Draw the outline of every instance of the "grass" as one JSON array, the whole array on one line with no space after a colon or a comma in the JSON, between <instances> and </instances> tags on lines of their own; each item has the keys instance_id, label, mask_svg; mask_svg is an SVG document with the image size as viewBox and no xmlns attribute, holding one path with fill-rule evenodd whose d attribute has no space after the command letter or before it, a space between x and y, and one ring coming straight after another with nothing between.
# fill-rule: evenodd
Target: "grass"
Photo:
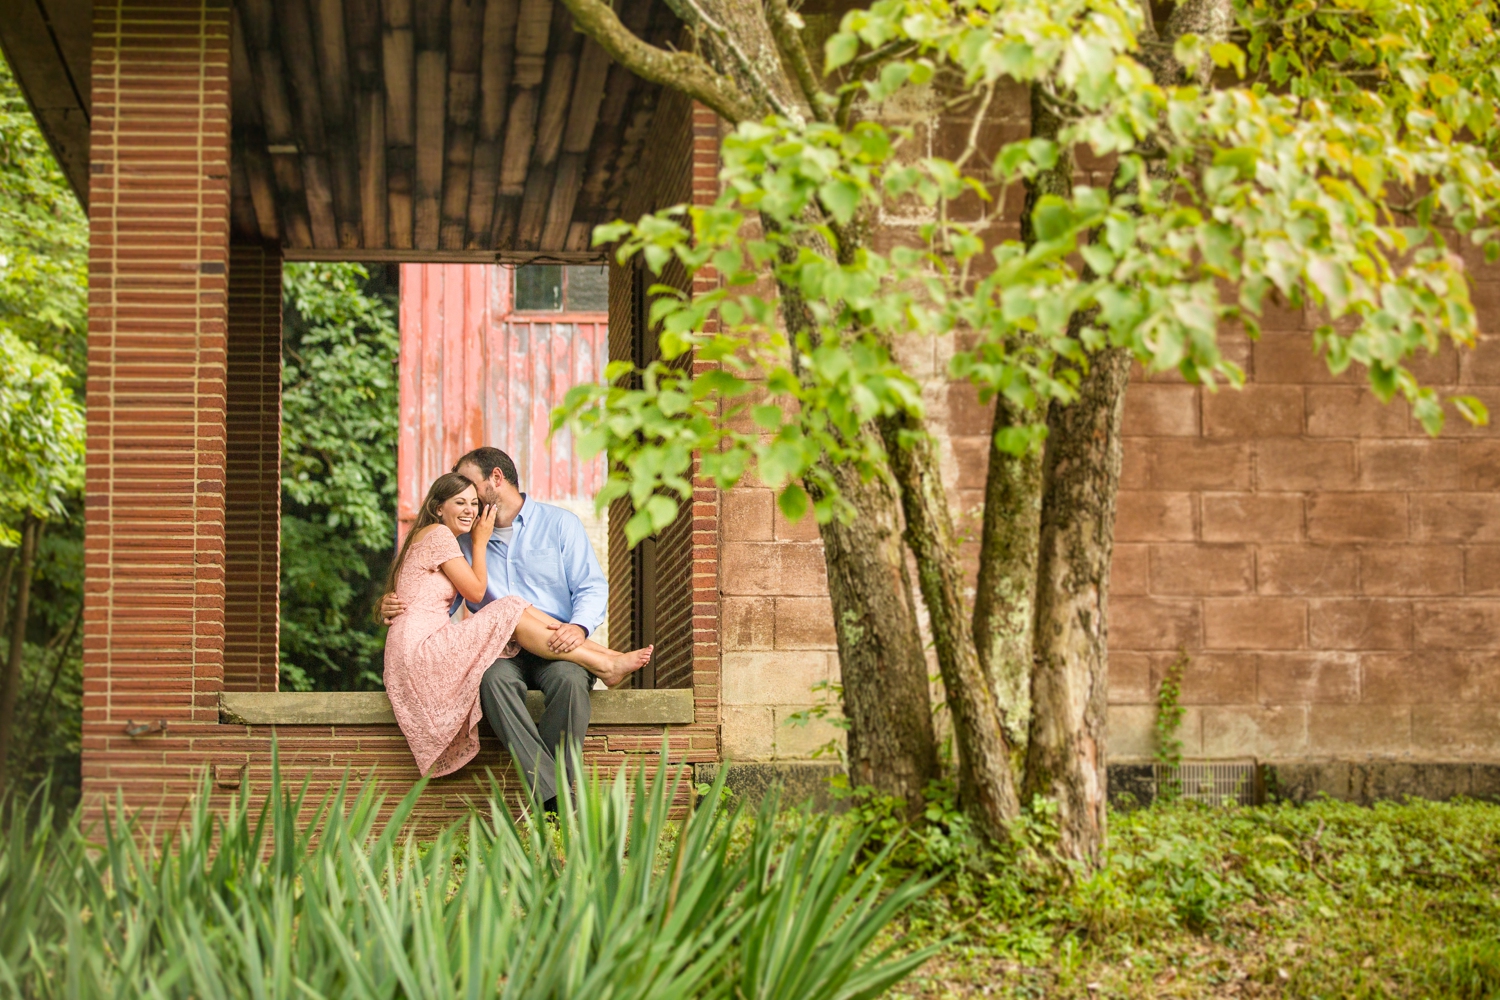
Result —
<instances>
[{"instance_id":1,"label":"grass","mask_svg":"<svg viewBox=\"0 0 1500 1000\"><path fill-rule=\"evenodd\" d=\"M1500 997L1500 806L1473 802L1434 803L1416 800L1365 808L1329 800L1306 805L1209 808L1185 802L1113 815L1108 864L1091 876L1068 876L1046 862L1046 816L1032 818L1017 849L996 855L972 848L961 818L930 807L931 824L894 855L896 867L921 872L940 865L948 877L907 912L896 932L913 945L946 941L941 952L892 993L902 997L1101 998L1117 997L1454 998L1460 1000Z\"/></svg>"}]
</instances>

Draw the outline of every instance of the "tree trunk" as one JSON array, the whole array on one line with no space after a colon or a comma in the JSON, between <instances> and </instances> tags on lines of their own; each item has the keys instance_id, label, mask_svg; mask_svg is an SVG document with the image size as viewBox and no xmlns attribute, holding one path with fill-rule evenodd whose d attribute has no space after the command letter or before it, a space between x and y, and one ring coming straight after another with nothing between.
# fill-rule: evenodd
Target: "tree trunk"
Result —
<instances>
[{"instance_id":1,"label":"tree trunk","mask_svg":"<svg viewBox=\"0 0 1500 1000\"><path fill-rule=\"evenodd\" d=\"M1124 349L1109 349L1092 356L1074 404L1051 407L1043 471L1043 500L1039 545L1032 722L1023 799L1039 795L1057 800L1059 812L1060 849L1065 857L1092 865L1098 859L1106 834L1107 602L1121 456L1120 424L1131 357Z\"/></svg>"},{"instance_id":2,"label":"tree trunk","mask_svg":"<svg viewBox=\"0 0 1500 1000\"><path fill-rule=\"evenodd\" d=\"M958 547L952 525L948 499L932 449L932 439L917 419L908 414L881 420L882 433L901 495L906 524L904 537L914 556L951 715L959 756L960 793L967 811L987 838L1002 840L1019 811L1010 756L995 695L977 654L964 594L965 578L957 558Z\"/></svg>"},{"instance_id":3,"label":"tree trunk","mask_svg":"<svg viewBox=\"0 0 1500 1000\"><path fill-rule=\"evenodd\" d=\"M887 481L877 478L865 484L850 465L830 468L841 494L858 512L847 525L836 519L820 527L840 660L844 712L848 722L848 761L851 783L904 799L912 816L921 813L927 783L939 774L926 667L901 538L895 498Z\"/></svg>"},{"instance_id":4,"label":"tree trunk","mask_svg":"<svg viewBox=\"0 0 1500 1000\"><path fill-rule=\"evenodd\" d=\"M5 557L5 567L0 576L0 640L3 640L8 619L10 600L11 582L17 558L16 553L12 550L7 550Z\"/></svg>"},{"instance_id":5,"label":"tree trunk","mask_svg":"<svg viewBox=\"0 0 1500 1000\"><path fill-rule=\"evenodd\" d=\"M29 614L29 602L32 571L41 530L41 521L28 515L23 523L17 594L9 655L0 692L0 795L6 790L8 775L8 758L14 734L14 715L20 687L20 675L24 649L24 641Z\"/></svg>"},{"instance_id":6,"label":"tree trunk","mask_svg":"<svg viewBox=\"0 0 1500 1000\"><path fill-rule=\"evenodd\" d=\"M1037 448L1019 457L1000 449L995 441L1002 430L1044 422L1047 410L1023 407L1000 395L997 400L989 452L973 631L978 655L992 685L1006 735L1018 764L1025 758L1032 709L1031 678L1034 659L1033 636L1042 491L1043 448ZM1071 195L1074 160L1069 149L1059 149L1055 166L1027 180L1025 204L1021 218L1022 239L1029 248L1036 241L1030 220L1037 204L1046 194L1067 197ZM1062 123L1047 105L1040 85L1031 88L1031 137L1056 140Z\"/></svg>"},{"instance_id":7,"label":"tree trunk","mask_svg":"<svg viewBox=\"0 0 1500 1000\"><path fill-rule=\"evenodd\" d=\"M1040 525L1043 451L1040 446L1019 457L1002 450L995 444L996 436L1006 428L1024 426L1042 419L1040 413L1014 404L1003 396L997 398L987 475L973 629L976 652L993 691L1005 735L1018 765L1022 762L1029 737L1038 535Z\"/></svg>"}]
</instances>

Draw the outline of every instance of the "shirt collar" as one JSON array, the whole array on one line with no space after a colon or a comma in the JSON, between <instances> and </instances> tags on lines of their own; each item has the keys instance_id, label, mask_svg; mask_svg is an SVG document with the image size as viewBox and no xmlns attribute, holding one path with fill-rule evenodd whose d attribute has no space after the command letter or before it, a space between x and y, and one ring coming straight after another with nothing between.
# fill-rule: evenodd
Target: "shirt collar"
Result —
<instances>
[{"instance_id":1,"label":"shirt collar","mask_svg":"<svg viewBox=\"0 0 1500 1000\"><path fill-rule=\"evenodd\" d=\"M538 505L537 502L531 499L528 494L522 493L523 504L521 509L513 520L513 524L518 523L523 523L535 512Z\"/></svg>"}]
</instances>

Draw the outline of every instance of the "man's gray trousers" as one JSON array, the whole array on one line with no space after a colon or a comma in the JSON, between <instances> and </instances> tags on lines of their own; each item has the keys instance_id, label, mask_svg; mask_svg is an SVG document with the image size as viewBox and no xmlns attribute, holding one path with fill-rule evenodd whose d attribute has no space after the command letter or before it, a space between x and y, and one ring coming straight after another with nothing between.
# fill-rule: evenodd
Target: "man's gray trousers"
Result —
<instances>
[{"instance_id":1,"label":"man's gray trousers","mask_svg":"<svg viewBox=\"0 0 1500 1000\"><path fill-rule=\"evenodd\" d=\"M539 805L557 796L556 757L558 746L564 747L570 775L578 773L574 749L582 746L590 715L589 693L594 677L581 666L567 661L549 661L523 650L515 659L497 659L481 678L480 695L483 714L493 732L503 741L522 768L529 786L533 786ZM525 703L527 689L542 691L545 705L540 722L534 722Z\"/></svg>"}]
</instances>

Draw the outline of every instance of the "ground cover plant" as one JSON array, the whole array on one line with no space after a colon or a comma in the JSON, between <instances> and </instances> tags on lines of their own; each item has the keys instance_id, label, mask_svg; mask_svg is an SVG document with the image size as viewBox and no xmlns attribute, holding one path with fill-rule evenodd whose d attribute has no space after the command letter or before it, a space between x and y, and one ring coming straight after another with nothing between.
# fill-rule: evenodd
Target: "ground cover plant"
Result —
<instances>
[{"instance_id":1,"label":"ground cover plant","mask_svg":"<svg viewBox=\"0 0 1500 1000\"><path fill-rule=\"evenodd\" d=\"M900 997L1111 998L1500 998L1500 805L1472 802L1386 802L1370 808L1329 800L1300 805L1210 807L1183 801L1112 814L1110 840L1100 869L1088 875L1048 861L1053 842L1046 811L1025 818L1017 844L997 852L980 847L963 816L940 796L928 803L927 816L891 857L894 871L946 873L942 882L908 911L895 930L912 946L948 939L941 953L891 993Z\"/></svg>"},{"instance_id":2,"label":"ground cover plant","mask_svg":"<svg viewBox=\"0 0 1500 1000\"><path fill-rule=\"evenodd\" d=\"M698 807L680 822L667 820L681 775L665 765L650 777L584 778L558 824L516 822L497 788L468 820L419 843L401 832L420 785L383 821L373 783L311 803L276 775L265 809L250 809L243 798L219 813L207 804L208 785L161 854L144 853L128 828L111 821L91 841L73 821L53 830L44 796L29 824L14 806L0 850L0 997L327 998L638 998L713 997L854 1000L878 995L930 956L925 950L871 944L891 919L929 887L916 877L891 888L878 851L869 864L863 836L839 819L806 815L793 827L779 822L769 806L753 819L723 807L722 783L703 788Z\"/></svg>"}]
</instances>

